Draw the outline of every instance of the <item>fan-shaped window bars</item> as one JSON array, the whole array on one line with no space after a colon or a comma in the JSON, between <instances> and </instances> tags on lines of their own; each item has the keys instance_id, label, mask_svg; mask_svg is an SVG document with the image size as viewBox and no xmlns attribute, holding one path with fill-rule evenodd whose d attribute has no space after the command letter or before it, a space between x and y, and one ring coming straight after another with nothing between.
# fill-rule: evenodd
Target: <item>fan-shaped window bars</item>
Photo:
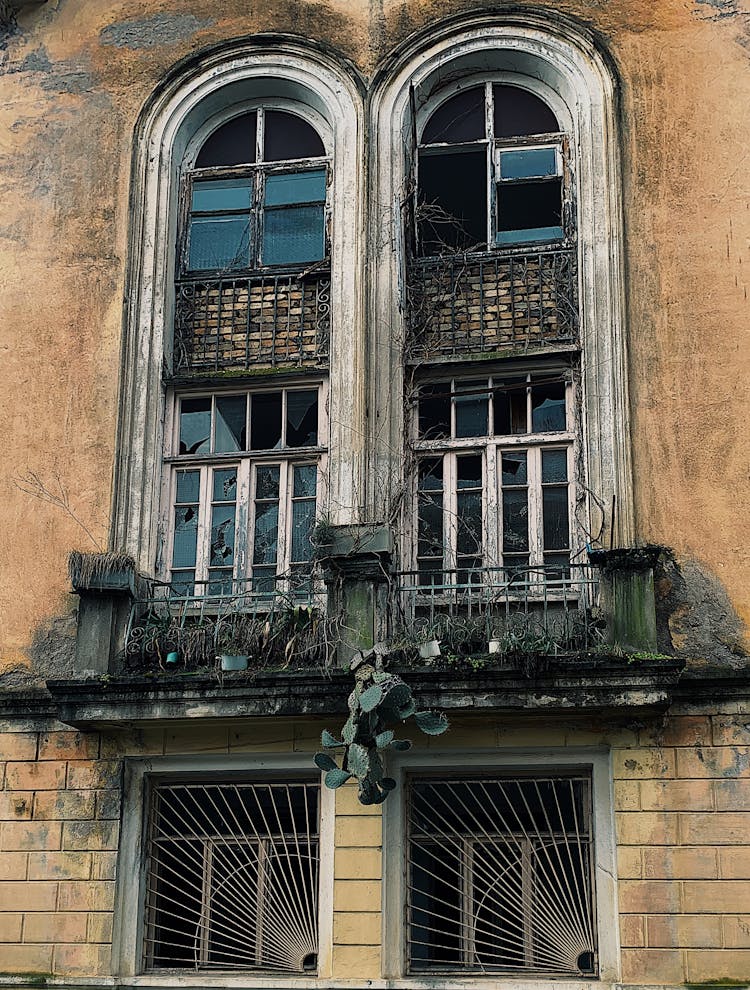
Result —
<instances>
[{"instance_id":1,"label":"fan-shaped window bars","mask_svg":"<svg viewBox=\"0 0 750 990\"><path fill-rule=\"evenodd\" d=\"M408 956L411 973L453 971L516 975L595 977L597 965L592 879L591 802L590 780L586 776L520 777L475 776L467 778L420 778L411 782L408 824Z\"/></svg>"},{"instance_id":2,"label":"fan-shaped window bars","mask_svg":"<svg viewBox=\"0 0 750 990\"><path fill-rule=\"evenodd\" d=\"M244 970L314 974L317 969L318 933L318 783L306 782L224 782L157 783L153 789L148 838L145 962L147 969Z\"/></svg>"}]
</instances>

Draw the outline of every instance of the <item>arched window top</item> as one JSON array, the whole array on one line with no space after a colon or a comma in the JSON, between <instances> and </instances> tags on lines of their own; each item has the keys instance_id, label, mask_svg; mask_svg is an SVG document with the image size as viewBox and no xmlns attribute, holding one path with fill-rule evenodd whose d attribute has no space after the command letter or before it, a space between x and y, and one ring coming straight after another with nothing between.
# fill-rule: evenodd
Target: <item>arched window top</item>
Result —
<instances>
[{"instance_id":1,"label":"arched window top","mask_svg":"<svg viewBox=\"0 0 750 990\"><path fill-rule=\"evenodd\" d=\"M291 111L265 107L259 107L236 116L215 128L202 143L195 162L196 168L230 167L253 164L257 162L277 162L320 157L324 157L326 153L322 139L313 125L298 114Z\"/></svg>"},{"instance_id":2,"label":"arched window top","mask_svg":"<svg viewBox=\"0 0 750 990\"><path fill-rule=\"evenodd\" d=\"M494 137L500 139L556 133L561 130L557 118L551 108L537 95L522 87L503 83L496 83L490 86L478 85L460 91L449 97L434 110L427 120L422 133L422 144L447 143L452 144L470 142L487 138L491 120Z\"/></svg>"}]
</instances>

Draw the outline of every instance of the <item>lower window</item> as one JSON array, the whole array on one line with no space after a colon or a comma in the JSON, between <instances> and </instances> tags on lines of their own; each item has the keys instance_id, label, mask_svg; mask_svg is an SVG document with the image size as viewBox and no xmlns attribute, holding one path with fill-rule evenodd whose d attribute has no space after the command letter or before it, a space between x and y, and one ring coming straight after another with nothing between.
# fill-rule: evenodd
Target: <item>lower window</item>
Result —
<instances>
[{"instance_id":1,"label":"lower window","mask_svg":"<svg viewBox=\"0 0 750 990\"><path fill-rule=\"evenodd\" d=\"M319 784L305 780L240 782L213 781L156 783L152 787L147 843L144 961L146 969L242 970L315 975L318 966Z\"/></svg>"},{"instance_id":2,"label":"lower window","mask_svg":"<svg viewBox=\"0 0 750 990\"><path fill-rule=\"evenodd\" d=\"M522 976L597 977L598 967L592 871L591 781L588 776L574 774L553 776L515 776L482 775L455 777L420 776L410 780L408 815L408 917L407 956L410 973L439 972L489 973Z\"/></svg>"}]
</instances>

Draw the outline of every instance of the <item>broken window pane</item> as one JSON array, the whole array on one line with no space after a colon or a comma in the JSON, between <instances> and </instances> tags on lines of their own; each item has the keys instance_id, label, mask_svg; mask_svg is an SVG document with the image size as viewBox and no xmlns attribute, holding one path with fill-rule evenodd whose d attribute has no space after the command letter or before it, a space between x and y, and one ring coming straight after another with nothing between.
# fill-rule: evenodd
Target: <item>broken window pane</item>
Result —
<instances>
[{"instance_id":1,"label":"broken window pane","mask_svg":"<svg viewBox=\"0 0 750 990\"><path fill-rule=\"evenodd\" d=\"M422 135L422 144L441 143L455 143L480 140L486 137L484 86L478 86L458 93L444 102L429 118Z\"/></svg>"},{"instance_id":2,"label":"broken window pane","mask_svg":"<svg viewBox=\"0 0 750 990\"><path fill-rule=\"evenodd\" d=\"M281 446L282 429L282 392L261 393L253 394L251 398L251 450L270 450Z\"/></svg>"},{"instance_id":3,"label":"broken window pane","mask_svg":"<svg viewBox=\"0 0 750 990\"><path fill-rule=\"evenodd\" d=\"M559 239L563 237L561 179L540 182L499 183L497 187L497 229L496 240L499 245Z\"/></svg>"},{"instance_id":4,"label":"broken window pane","mask_svg":"<svg viewBox=\"0 0 750 990\"><path fill-rule=\"evenodd\" d=\"M543 533L544 549L549 550L567 549L569 545L569 526L568 493L567 486L543 487Z\"/></svg>"},{"instance_id":5,"label":"broken window pane","mask_svg":"<svg viewBox=\"0 0 750 990\"><path fill-rule=\"evenodd\" d=\"M215 452L232 452L244 450L246 443L246 411L247 399L246 396L216 396L216 414L214 448Z\"/></svg>"},{"instance_id":6,"label":"broken window pane","mask_svg":"<svg viewBox=\"0 0 750 990\"><path fill-rule=\"evenodd\" d=\"M230 566L233 562L235 539L235 504L229 505L214 505L212 511L212 523L209 567Z\"/></svg>"},{"instance_id":7,"label":"broken window pane","mask_svg":"<svg viewBox=\"0 0 750 990\"><path fill-rule=\"evenodd\" d=\"M236 500L237 482L237 472L236 468L214 470L213 475L213 502L233 502Z\"/></svg>"},{"instance_id":8,"label":"broken window pane","mask_svg":"<svg viewBox=\"0 0 750 990\"><path fill-rule=\"evenodd\" d=\"M494 393L494 431L496 436L502 436L522 434L527 432L527 414L526 403L527 389L525 377L517 379L506 379L501 387L495 388Z\"/></svg>"},{"instance_id":9,"label":"broken window pane","mask_svg":"<svg viewBox=\"0 0 750 990\"><path fill-rule=\"evenodd\" d=\"M202 146L196 162L196 168L202 168L225 166L232 166L254 163L256 158L256 138L257 116L255 110L236 117L221 126L211 134Z\"/></svg>"},{"instance_id":10,"label":"broken window pane","mask_svg":"<svg viewBox=\"0 0 750 990\"><path fill-rule=\"evenodd\" d=\"M316 507L314 499L294 500L292 506L292 540L291 563L307 562L312 559L312 546L310 540L315 523L315 511Z\"/></svg>"},{"instance_id":11,"label":"broken window pane","mask_svg":"<svg viewBox=\"0 0 750 990\"><path fill-rule=\"evenodd\" d=\"M456 386L455 397L455 436L461 438L467 437L486 436L488 432L488 405L489 393L478 391L488 384L485 379L473 381L463 381Z\"/></svg>"},{"instance_id":12,"label":"broken window pane","mask_svg":"<svg viewBox=\"0 0 750 990\"><path fill-rule=\"evenodd\" d=\"M502 456L502 484L505 486L520 485L527 485L527 456L525 451L520 452L504 453Z\"/></svg>"},{"instance_id":13,"label":"broken window pane","mask_svg":"<svg viewBox=\"0 0 750 990\"><path fill-rule=\"evenodd\" d=\"M279 466L258 466L256 470L256 499L261 500L274 499L278 500L279 496L280 474Z\"/></svg>"},{"instance_id":14,"label":"broken window pane","mask_svg":"<svg viewBox=\"0 0 750 990\"><path fill-rule=\"evenodd\" d=\"M318 390L291 390L286 393L287 418L286 425L286 447L314 446L317 442L318 410Z\"/></svg>"},{"instance_id":15,"label":"broken window pane","mask_svg":"<svg viewBox=\"0 0 750 990\"><path fill-rule=\"evenodd\" d=\"M175 516L172 567L176 568L195 567L197 547L198 505L180 505L175 507Z\"/></svg>"},{"instance_id":16,"label":"broken window pane","mask_svg":"<svg viewBox=\"0 0 750 990\"><path fill-rule=\"evenodd\" d=\"M541 432L564 431L566 427L565 386L562 381L545 384L532 384L532 432Z\"/></svg>"},{"instance_id":17,"label":"broken window pane","mask_svg":"<svg viewBox=\"0 0 750 990\"><path fill-rule=\"evenodd\" d=\"M210 397L195 399L182 399L180 405L180 429L179 454L191 454L206 453L209 449L211 430L211 401Z\"/></svg>"},{"instance_id":18,"label":"broken window pane","mask_svg":"<svg viewBox=\"0 0 750 990\"><path fill-rule=\"evenodd\" d=\"M321 139L315 129L306 121L295 114L276 110L266 110L264 125L264 160L270 162L306 158L325 156L325 149Z\"/></svg>"},{"instance_id":19,"label":"broken window pane","mask_svg":"<svg viewBox=\"0 0 750 990\"><path fill-rule=\"evenodd\" d=\"M443 458L422 459L419 464L418 533L418 567L419 573L441 571L443 563Z\"/></svg>"},{"instance_id":20,"label":"broken window pane","mask_svg":"<svg viewBox=\"0 0 750 990\"><path fill-rule=\"evenodd\" d=\"M503 489L503 553L509 553L527 552L529 548L528 529L528 498L526 489Z\"/></svg>"},{"instance_id":21,"label":"broken window pane","mask_svg":"<svg viewBox=\"0 0 750 990\"><path fill-rule=\"evenodd\" d=\"M275 563L277 559L278 541L278 502L256 502L254 539L253 544L253 564L266 564Z\"/></svg>"},{"instance_id":22,"label":"broken window pane","mask_svg":"<svg viewBox=\"0 0 750 990\"><path fill-rule=\"evenodd\" d=\"M190 224L190 235L188 255L188 267L191 271L224 269L232 270L249 266L249 241L250 223L246 214L222 216L192 216Z\"/></svg>"},{"instance_id":23,"label":"broken window pane","mask_svg":"<svg viewBox=\"0 0 750 990\"><path fill-rule=\"evenodd\" d=\"M428 384L421 386L419 393L419 436L424 439L437 439L449 437L451 433L451 387L449 382L444 383Z\"/></svg>"},{"instance_id":24,"label":"broken window pane","mask_svg":"<svg viewBox=\"0 0 750 990\"><path fill-rule=\"evenodd\" d=\"M455 150L436 153L421 153L419 159L418 215L420 250L421 255L439 254L448 251L487 247L487 154L485 148L468 148L461 151Z\"/></svg>"},{"instance_id":25,"label":"broken window pane","mask_svg":"<svg viewBox=\"0 0 750 990\"><path fill-rule=\"evenodd\" d=\"M315 498L317 487L317 469L315 465L299 465L294 467L293 498Z\"/></svg>"},{"instance_id":26,"label":"broken window pane","mask_svg":"<svg viewBox=\"0 0 750 990\"><path fill-rule=\"evenodd\" d=\"M494 130L496 138L503 138L559 132L559 124L554 114L545 102L527 90L504 84L495 84L493 88Z\"/></svg>"}]
</instances>

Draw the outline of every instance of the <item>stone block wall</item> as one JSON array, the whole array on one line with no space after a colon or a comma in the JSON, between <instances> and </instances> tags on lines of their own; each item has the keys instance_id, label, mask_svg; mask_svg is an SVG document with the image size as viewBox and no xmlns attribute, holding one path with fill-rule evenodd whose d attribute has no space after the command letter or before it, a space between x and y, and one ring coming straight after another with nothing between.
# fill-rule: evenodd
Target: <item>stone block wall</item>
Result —
<instances>
[{"instance_id":1,"label":"stone block wall","mask_svg":"<svg viewBox=\"0 0 750 990\"><path fill-rule=\"evenodd\" d=\"M742 983L750 981L750 704L729 702L716 707L675 709L669 717L574 717L556 718L456 717L448 735L419 741L430 751L463 750L525 750L559 748L610 747L617 843L622 982L627 984ZM123 757L185 754L313 754L326 721L271 719L262 722L200 725L177 723L100 735L79 733L60 725L8 724L0 737L0 976L55 973L72 977L109 975ZM334 979L377 980L382 973L382 809L360 807L353 785L336 791L333 899L333 932L332 954L321 953L321 970Z\"/></svg>"}]
</instances>

